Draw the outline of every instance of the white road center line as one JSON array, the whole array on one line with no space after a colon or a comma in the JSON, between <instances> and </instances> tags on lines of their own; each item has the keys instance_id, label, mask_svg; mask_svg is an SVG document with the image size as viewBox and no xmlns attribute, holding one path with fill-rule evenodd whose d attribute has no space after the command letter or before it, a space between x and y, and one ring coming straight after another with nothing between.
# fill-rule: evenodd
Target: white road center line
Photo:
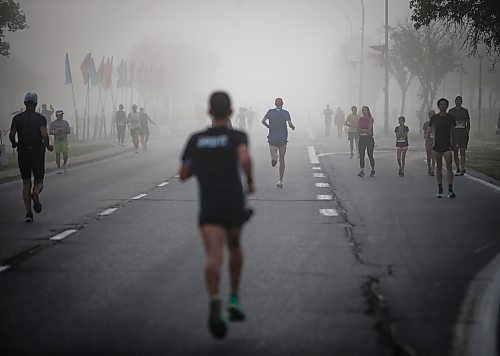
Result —
<instances>
[{"instance_id":1,"label":"white road center line","mask_svg":"<svg viewBox=\"0 0 500 356\"><path fill-rule=\"evenodd\" d=\"M65 239L65 238L78 231L75 229L71 229L64 231L50 238L49 240L55 241L59 241Z\"/></svg>"},{"instance_id":2,"label":"white road center line","mask_svg":"<svg viewBox=\"0 0 500 356\"><path fill-rule=\"evenodd\" d=\"M2 265L4 266L0 266L0 273L10 268L10 266L8 265Z\"/></svg>"},{"instance_id":3,"label":"white road center line","mask_svg":"<svg viewBox=\"0 0 500 356\"><path fill-rule=\"evenodd\" d=\"M338 213L336 209L319 209L319 211L322 215L327 216L338 216Z\"/></svg>"},{"instance_id":4,"label":"white road center line","mask_svg":"<svg viewBox=\"0 0 500 356\"><path fill-rule=\"evenodd\" d=\"M169 184L169 182L167 181L165 182L163 182L157 185L157 187L163 187Z\"/></svg>"},{"instance_id":5,"label":"white road center line","mask_svg":"<svg viewBox=\"0 0 500 356\"><path fill-rule=\"evenodd\" d=\"M478 178L466 174L465 177L470 179L487 187L497 191L498 192L500 192L500 187L499 187L495 185Z\"/></svg>"},{"instance_id":6,"label":"white road center line","mask_svg":"<svg viewBox=\"0 0 500 356\"><path fill-rule=\"evenodd\" d=\"M323 173L313 173L313 177L316 178L324 178L327 176Z\"/></svg>"},{"instance_id":7,"label":"white road center line","mask_svg":"<svg viewBox=\"0 0 500 356\"><path fill-rule=\"evenodd\" d=\"M317 195L316 198L317 196L317 200L332 200L332 195Z\"/></svg>"},{"instance_id":8,"label":"white road center line","mask_svg":"<svg viewBox=\"0 0 500 356\"><path fill-rule=\"evenodd\" d=\"M312 146L308 146L308 150L310 162L312 164L319 164L319 161L316 154L315 148Z\"/></svg>"},{"instance_id":9,"label":"white road center line","mask_svg":"<svg viewBox=\"0 0 500 356\"><path fill-rule=\"evenodd\" d=\"M180 175L175 175L174 178L180 178Z\"/></svg>"},{"instance_id":10,"label":"white road center line","mask_svg":"<svg viewBox=\"0 0 500 356\"><path fill-rule=\"evenodd\" d=\"M98 216L106 216L110 215L118 209L119 208L109 208L99 213Z\"/></svg>"},{"instance_id":11,"label":"white road center line","mask_svg":"<svg viewBox=\"0 0 500 356\"><path fill-rule=\"evenodd\" d=\"M313 166L312 169L315 170L321 170L321 167L317 166Z\"/></svg>"},{"instance_id":12,"label":"white road center line","mask_svg":"<svg viewBox=\"0 0 500 356\"><path fill-rule=\"evenodd\" d=\"M131 198L131 200L138 200L148 195L143 193L141 194L139 194Z\"/></svg>"},{"instance_id":13,"label":"white road center line","mask_svg":"<svg viewBox=\"0 0 500 356\"><path fill-rule=\"evenodd\" d=\"M330 186L330 184L328 183L315 183L315 186L321 188L329 188Z\"/></svg>"}]
</instances>

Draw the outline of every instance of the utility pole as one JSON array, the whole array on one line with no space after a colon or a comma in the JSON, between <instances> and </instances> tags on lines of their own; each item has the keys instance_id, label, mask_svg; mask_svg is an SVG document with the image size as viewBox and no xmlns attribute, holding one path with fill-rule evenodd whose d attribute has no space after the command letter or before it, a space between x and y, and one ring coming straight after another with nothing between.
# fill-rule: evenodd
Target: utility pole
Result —
<instances>
[{"instance_id":1,"label":"utility pole","mask_svg":"<svg viewBox=\"0 0 500 356\"><path fill-rule=\"evenodd\" d=\"M389 72L388 68L389 64L389 54L388 31L389 28L388 23L388 0L385 0L385 88L384 93L385 91L384 112L384 133L389 133Z\"/></svg>"},{"instance_id":2,"label":"utility pole","mask_svg":"<svg viewBox=\"0 0 500 356\"><path fill-rule=\"evenodd\" d=\"M365 10L363 0L359 0L361 1L362 9L362 17L361 38L361 42L360 73L359 95L359 104L361 108L363 105L363 92L364 60L364 37L365 15Z\"/></svg>"},{"instance_id":3,"label":"utility pole","mask_svg":"<svg viewBox=\"0 0 500 356\"><path fill-rule=\"evenodd\" d=\"M482 116L481 118L482 98L482 61L483 57L481 54L479 57L479 85L478 104L478 136L482 136L481 127L481 122Z\"/></svg>"}]
</instances>

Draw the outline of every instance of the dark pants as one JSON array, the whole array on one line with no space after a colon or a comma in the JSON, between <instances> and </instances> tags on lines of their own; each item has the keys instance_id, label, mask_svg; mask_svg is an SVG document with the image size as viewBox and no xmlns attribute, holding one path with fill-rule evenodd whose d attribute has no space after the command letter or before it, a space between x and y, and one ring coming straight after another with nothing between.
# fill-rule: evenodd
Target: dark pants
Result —
<instances>
[{"instance_id":1,"label":"dark pants","mask_svg":"<svg viewBox=\"0 0 500 356\"><path fill-rule=\"evenodd\" d=\"M118 139L119 143L123 144L124 142L125 133L126 127L125 125L116 125Z\"/></svg>"},{"instance_id":2,"label":"dark pants","mask_svg":"<svg viewBox=\"0 0 500 356\"><path fill-rule=\"evenodd\" d=\"M375 161L373 156L374 146L374 141L373 137L369 136L364 136L360 135L358 144L360 159L360 165L361 169L364 169L365 163L365 150L367 151L370 162L370 164L373 170L375 167Z\"/></svg>"}]
</instances>

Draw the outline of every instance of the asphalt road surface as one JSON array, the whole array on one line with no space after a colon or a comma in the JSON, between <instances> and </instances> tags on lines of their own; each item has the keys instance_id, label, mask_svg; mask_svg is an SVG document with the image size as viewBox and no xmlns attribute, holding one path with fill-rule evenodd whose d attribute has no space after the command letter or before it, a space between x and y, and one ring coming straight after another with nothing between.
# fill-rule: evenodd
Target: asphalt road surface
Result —
<instances>
[{"instance_id":1,"label":"asphalt road surface","mask_svg":"<svg viewBox=\"0 0 500 356\"><path fill-rule=\"evenodd\" d=\"M375 152L376 177L358 178L359 162L348 157L346 138L312 136L301 126L290 133L283 190L275 186L279 171L271 166L264 130L256 127L250 141L255 165L256 193L250 198L256 213L244 230L245 263L240 297L249 317L245 323L230 324L229 335L224 341L214 340L207 331L208 302L203 279L204 255L196 224L197 188L195 179L182 185L175 177L185 137L179 136L153 140L148 151L123 155L70 168L66 175L47 174L42 198L43 210L31 225L23 222L24 214L19 181L0 184L0 335L0 355L397 355L448 355L452 351L466 293L473 278L499 254L500 193L467 177L455 177L456 199L435 199L436 181L427 175L420 142L410 149L405 178L398 177L392 139L380 140ZM228 296L227 264L222 282L222 296Z\"/></svg>"}]
</instances>

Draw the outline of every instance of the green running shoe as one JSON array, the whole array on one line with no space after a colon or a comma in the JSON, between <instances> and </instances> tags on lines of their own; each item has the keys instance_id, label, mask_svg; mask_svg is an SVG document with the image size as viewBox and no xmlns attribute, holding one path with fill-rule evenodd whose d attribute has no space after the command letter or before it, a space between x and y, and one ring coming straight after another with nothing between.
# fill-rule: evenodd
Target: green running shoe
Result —
<instances>
[{"instance_id":1,"label":"green running shoe","mask_svg":"<svg viewBox=\"0 0 500 356\"><path fill-rule=\"evenodd\" d=\"M245 311L244 313L243 309L240 304L239 299L237 296L230 296L230 299L228 307L229 320L232 321L244 321L246 318Z\"/></svg>"}]
</instances>

